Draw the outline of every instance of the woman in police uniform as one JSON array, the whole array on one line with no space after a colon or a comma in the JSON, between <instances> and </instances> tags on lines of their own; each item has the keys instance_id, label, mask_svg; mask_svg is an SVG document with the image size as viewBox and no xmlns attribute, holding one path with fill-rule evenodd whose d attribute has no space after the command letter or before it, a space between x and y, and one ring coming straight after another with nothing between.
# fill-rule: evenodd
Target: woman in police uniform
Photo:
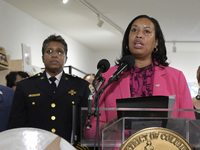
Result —
<instances>
[{"instance_id":1,"label":"woman in police uniform","mask_svg":"<svg viewBox=\"0 0 200 150\"><path fill-rule=\"evenodd\" d=\"M89 87L89 83L84 80L83 79L66 74L63 70L63 67L67 60L67 44L61 36L51 35L43 42L42 53L42 59L45 66L45 71L29 78L23 80L18 83L14 97L9 121L8 128L28 127L32 127L47 130L56 134L71 142L72 132L73 125L72 127L73 116L76 115L76 125L80 125L80 107L87 107L87 102L88 96L90 92ZM77 126L73 128L77 130L74 139L80 139L80 128L81 127ZM73 108L76 108L76 114L72 114ZM51 81L49 77L53 77L55 81Z\"/></svg>"}]
</instances>

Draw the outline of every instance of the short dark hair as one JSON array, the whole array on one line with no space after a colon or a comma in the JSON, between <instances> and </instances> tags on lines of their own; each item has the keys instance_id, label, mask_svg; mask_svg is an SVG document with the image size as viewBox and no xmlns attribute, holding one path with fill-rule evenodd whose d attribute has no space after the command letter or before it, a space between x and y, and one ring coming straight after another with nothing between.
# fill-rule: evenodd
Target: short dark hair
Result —
<instances>
[{"instance_id":1,"label":"short dark hair","mask_svg":"<svg viewBox=\"0 0 200 150\"><path fill-rule=\"evenodd\" d=\"M157 20L153 18L146 15L139 15L130 22L124 34L122 45L122 51L120 60L116 60L119 62L127 55L131 55L130 51L128 45L129 47L129 35L131 28L132 25L137 19L142 18L146 18L150 20L154 25L155 31L155 38L158 39L158 47L157 45L158 51L156 53L152 53L152 62L155 64L154 60L155 61L159 64L158 65L160 64L164 66L168 66L169 64L170 63L166 62L167 59L166 52L167 54L166 49L164 36L163 34L159 24Z\"/></svg>"},{"instance_id":2,"label":"short dark hair","mask_svg":"<svg viewBox=\"0 0 200 150\"><path fill-rule=\"evenodd\" d=\"M7 82L6 83L7 86L11 88L14 86L15 86L15 82L17 74L17 72L10 72L10 73L5 76L7 77L5 77Z\"/></svg>"},{"instance_id":3,"label":"short dark hair","mask_svg":"<svg viewBox=\"0 0 200 150\"><path fill-rule=\"evenodd\" d=\"M17 74L21 76L22 78L26 78L30 76L29 75L27 72L22 71L18 71Z\"/></svg>"},{"instance_id":4,"label":"short dark hair","mask_svg":"<svg viewBox=\"0 0 200 150\"><path fill-rule=\"evenodd\" d=\"M29 74L27 72L19 71L11 71L10 73L6 75L5 80L6 78L6 85L11 88L16 85L16 81L15 83L16 79L16 76L19 75L23 78L25 78L29 77Z\"/></svg>"},{"instance_id":5,"label":"short dark hair","mask_svg":"<svg viewBox=\"0 0 200 150\"><path fill-rule=\"evenodd\" d=\"M44 40L42 48L42 55L44 55L45 50L50 42L55 41L56 42L60 42L64 47L64 51L67 56L68 47L67 49L67 44L63 38L59 35L58 36L54 35L50 35L47 39Z\"/></svg>"}]
</instances>

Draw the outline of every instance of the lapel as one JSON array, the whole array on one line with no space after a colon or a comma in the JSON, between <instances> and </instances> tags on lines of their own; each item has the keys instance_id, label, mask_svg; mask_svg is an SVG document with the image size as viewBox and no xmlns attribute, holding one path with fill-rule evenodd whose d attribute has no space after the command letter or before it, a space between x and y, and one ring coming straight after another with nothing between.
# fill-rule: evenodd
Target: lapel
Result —
<instances>
[{"instance_id":1,"label":"lapel","mask_svg":"<svg viewBox=\"0 0 200 150\"><path fill-rule=\"evenodd\" d=\"M130 71L127 71L123 73L122 72L121 76L117 82L118 82L119 87L119 91L121 95L122 99L123 98L131 97L130 90L130 82L129 84L130 80Z\"/></svg>"},{"instance_id":2,"label":"lapel","mask_svg":"<svg viewBox=\"0 0 200 150\"><path fill-rule=\"evenodd\" d=\"M70 85L69 86L70 81L66 74L65 73L64 71L63 73L58 86L57 88L57 92L56 97L58 97L58 96L63 94L64 93L68 93Z\"/></svg>"},{"instance_id":3,"label":"lapel","mask_svg":"<svg viewBox=\"0 0 200 150\"><path fill-rule=\"evenodd\" d=\"M46 75L46 74L45 70L43 73L37 75L40 76L38 79L37 83L36 81L36 86L42 91L47 94L51 96L53 96L53 92L49 92L52 91L51 87Z\"/></svg>"},{"instance_id":4,"label":"lapel","mask_svg":"<svg viewBox=\"0 0 200 150\"><path fill-rule=\"evenodd\" d=\"M157 66L155 68L154 78L153 91L153 95L159 95L159 94L164 92L161 92L165 90L166 81L166 78L165 73L166 75L166 70L161 68Z\"/></svg>"}]
</instances>

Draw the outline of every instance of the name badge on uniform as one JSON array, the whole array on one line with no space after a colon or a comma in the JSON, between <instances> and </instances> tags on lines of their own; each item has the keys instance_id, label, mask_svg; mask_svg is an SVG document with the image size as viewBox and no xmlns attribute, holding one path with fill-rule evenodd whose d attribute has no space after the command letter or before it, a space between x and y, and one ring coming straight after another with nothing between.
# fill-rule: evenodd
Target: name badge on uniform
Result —
<instances>
[{"instance_id":1,"label":"name badge on uniform","mask_svg":"<svg viewBox=\"0 0 200 150\"><path fill-rule=\"evenodd\" d=\"M36 97L40 96L40 93L36 93L38 94L29 94L28 97Z\"/></svg>"}]
</instances>

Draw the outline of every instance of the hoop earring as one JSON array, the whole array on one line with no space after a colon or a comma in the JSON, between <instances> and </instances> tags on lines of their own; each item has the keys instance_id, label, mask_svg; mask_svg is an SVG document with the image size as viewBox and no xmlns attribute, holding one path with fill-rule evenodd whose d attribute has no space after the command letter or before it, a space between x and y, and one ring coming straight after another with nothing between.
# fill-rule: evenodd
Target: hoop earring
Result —
<instances>
[{"instance_id":1,"label":"hoop earring","mask_svg":"<svg viewBox=\"0 0 200 150\"><path fill-rule=\"evenodd\" d=\"M154 47L153 53L156 53L158 50L157 46L155 49Z\"/></svg>"}]
</instances>

